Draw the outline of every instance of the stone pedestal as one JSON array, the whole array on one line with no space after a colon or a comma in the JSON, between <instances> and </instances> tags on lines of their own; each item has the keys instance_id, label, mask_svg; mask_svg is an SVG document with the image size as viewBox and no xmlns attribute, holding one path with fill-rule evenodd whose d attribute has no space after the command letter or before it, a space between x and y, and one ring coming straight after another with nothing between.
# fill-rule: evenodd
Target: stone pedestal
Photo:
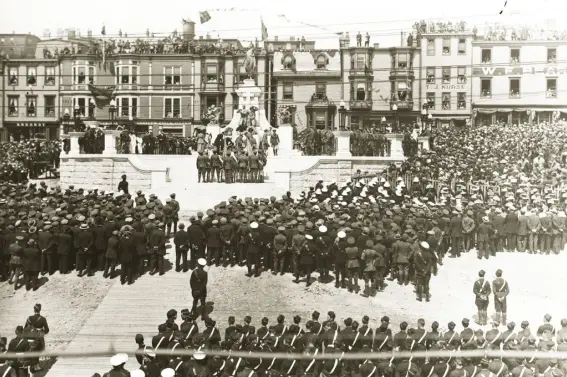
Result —
<instances>
[{"instance_id":1,"label":"stone pedestal","mask_svg":"<svg viewBox=\"0 0 567 377\"><path fill-rule=\"evenodd\" d=\"M206 132L210 134L211 134L211 143L214 143L217 137L221 132L222 134L222 130L219 124L215 124L209 123L206 128Z\"/></svg>"},{"instance_id":2,"label":"stone pedestal","mask_svg":"<svg viewBox=\"0 0 567 377\"><path fill-rule=\"evenodd\" d=\"M264 134L264 130L272 128L266 117L263 100L261 102L262 95L262 91L255 83L253 79L245 79L236 91L239 97L239 109L246 110L250 109L252 107L256 107L257 109L255 116L258 128L258 135ZM237 129L241 119L239 114L235 111L232 119L229 125L233 130Z\"/></svg>"},{"instance_id":3,"label":"stone pedestal","mask_svg":"<svg viewBox=\"0 0 567 377\"><path fill-rule=\"evenodd\" d=\"M350 149L350 139L351 131L336 131L334 133L337 140L336 141L337 148L336 153L336 157L352 157Z\"/></svg>"},{"instance_id":4,"label":"stone pedestal","mask_svg":"<svg viewBox=\"0 0 567 377\"><path fill-rule=\"evenodd\" d=\"M117 154L116 143L116 138L119 137L122 131L110 130L104 130L104 142L105 147L104 148L103 155L115 155Z\"/></svg>"},{"instance_id":5,"label":"stone pedestal","mask_svg":"<svg viewBox=\"0 0 567 377\"><path fill-rule=\"evenodd\" d=\"M70 148L68 155L69 156L75 156L80 155L81 151L80 152L79 138L84 136L84 132L69 132Z\"/></svg>"},{"instance_id":6,"label":"stone pedestal","mask_svg":"<svg viewBox=\"0 0 567 377\"><path fill-rule=\"evenodd\" d=\"M420 136L419 138L418 136L418 141L419 149L421 150L428 151L431 149L430 144L429 136Z\"/></svg>"},{"instance_id":7,"label":"stone pedestal","mask_svg":"<svg viewBox=\"0 0 567 377\"><path fill-rule=\"evenodd\" d=\"M401 134L387 134L386 137L391 143L391 152L390 157L397 158L402 158L403 160L404 154L402 146L402 141L405 135Z\"/></svg>"},{"instance_id":8,"label":"stone pedestal","mask_svg":"<svg viewBox=\"0 0 567 377\"><path fill-rule=\"evenodd\" d=\"M293 143L293 127L289 124L282 124L276 129L276 133L278 134L280 142L278 150L278 156L289 156L294 154Z\"/></svg>"}]
</instances>

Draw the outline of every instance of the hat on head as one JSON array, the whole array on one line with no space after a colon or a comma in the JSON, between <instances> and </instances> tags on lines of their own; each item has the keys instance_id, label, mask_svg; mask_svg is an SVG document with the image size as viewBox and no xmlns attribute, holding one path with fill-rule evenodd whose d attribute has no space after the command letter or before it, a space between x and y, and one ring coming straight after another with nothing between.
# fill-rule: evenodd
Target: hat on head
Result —
<instances>
[{"instance_id":1,"label":"hat on head","mask_svg":"<svg viewBox=\"0 0 567 377\"><path fill-rule=\"evenodd\" d=\"M421 247L425 249L429 249L429 244L427 242L423 241L420 244Z\"/></svg>"},{"instance_id":2,"label":"hat on head","mask_svg":"<svg viewBox=\"0 0 567 377\"><path fill-rule=\"evenodd\" d=\"M131 372L130 371L130 376L133 377L145 377L145 372L143 371L144 370L138 369Z\"/></svg>"},{"instance_id":3,"label":"hat on head","mask_svg":"<svg viewBox=\"0 0 567 377\"><path fill-rule=\"evenodd\" d=\"M319 230L319 232L323 233L327 232L327 227L325 225L321 225L318 230Z\"/></svg>"},{"instance_id":4,"label":"hat on head","mask_svg":"<svg viewBox=\"0 0 567 377\"><path fill-rule=\"evenodd\" d=\"M171 368L166 368L162 370L160 376L163 377L174 377L175 375L175 370Z\"/></svg>"},{"instance_id":5,"label":"hat on head","mask_svg":"<svg viewBox=\"0 0 567 377\"><path fill-rule=\"evenodd\" d=\"M80 229L83 230L87 230L89 228L88 224L84 223L80 225Z\"/></svg>"},{"instance_id":6,"label":"hat on head","mask_svg":"<svg viewBox=\"0 0 567 377\"><path fill-rule=\"evenodd\" d=\"M338 238L342 239L346 237L346 233L343 231L339 231L337 234Z\"/></svg>"},{"instance_id":7,"label":"hat on head","mask_svg":"<svg viewBox=\"0 0 567 377\"><path fill-rule=\"evenodd\" d=\"M200 266L206 266L207 262L206 263L206 259L202 258L199 258L197 262Z\"/></svg>"},{"instance_id":8,"label":"hat on head","mask_svg":"<svg viewBox=\"0 0 567 377\"><path fill-rule=\"evenodd\" d=\"M257 229L258 227L258 223L256 222L252 222L250 225L251 228L253 229Z\"/></svg>"},{"instance_id":9,"label":"hat on head","mask_svg":"<svg viewBox=\"0 0 567 377\"><path fill-rule=\"evenodd\" d=\"M200 351L196 351L193 355L193 358L196 360L201 360L205 359L206 355L204 352Z\"/></svg>"}]
</instances>

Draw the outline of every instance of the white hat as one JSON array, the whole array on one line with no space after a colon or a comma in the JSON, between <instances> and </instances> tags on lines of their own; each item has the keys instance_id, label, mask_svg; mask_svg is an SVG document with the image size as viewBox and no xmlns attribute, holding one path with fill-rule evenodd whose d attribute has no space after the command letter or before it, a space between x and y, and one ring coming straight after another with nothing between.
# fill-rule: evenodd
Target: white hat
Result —
<instances>
[{"instance_id":1,"label":"white hat","mask_svg":"<svg viewBox=\"0 0 567 377\"><path fill-rule=\"evenodd\" d=\"M121 365L127 362L128 358L128 355L123 353L122 353L114 355L110 359L110 364L114 367L120 366Z\"/></svg>"},{"instance_id":2,"label":"white hat","mask_svg":"<svg viewBox=\"0 0 567 377\"><path fill-rule=\"evenodd\" d=\"M343 231L339 231L337 234L338 238L340 238L341 239L346 237L346 233Z\"/></svg>"},{"instance_id":3,"label":"white hat","mask_svg":"<svg viewBox=\"0 0 567 377\"><path fill-rule=\"evenodd\" d=\"M204 352L200 351L196 351L193 355L193 358L196 360L201 360L205 359L206 355Z\"/></svg>"},{"instance_id":4,"label":"white hat","mask_svg":"<svg viewBox=\"0 0 567 377\"><path fill-rule=\"evenodd\" d=\"M306 239L311 240L314 238L309 234L306 234L305 237Z\"/></svg>"},{"instance_id":5,"label":"white hat","mask_svg":"<svg viewBox=\"0 0 567 377\"><path fill-rule=\"evenodd\" d=\"M425 249L429 249L429 244L427 242L423 241L420 244L421 247Z\"/></svg>"},{"instance_id":6,"label":"white hat","mask_svg":"<svg viewBox=\"0 0 567 377\"><path fill-rule=\"evenodd\" d=\"M327 227L324 225L322 225L318 228L319 232L323 233L327 232Z\"/></svg>"},{"instance_id":7,"label":"white hat","mask_svg":"<svg viewBox=\"0 0 567 377\"><path fill-rule=\"evenodd\" d=\"M257 229L258 227L258 223L256 222L252 222L250 225L251 228L253 229Z\"/></svg>"},{"instance_id":8,"label":"white hat","mask_svg":"<svg viewBox=\"0 0 567 377\"><path fill-rule=\"evenodd\" d=\"M206 266L207 264L207 263L206 259L202 258L199 258L197 262L198 264L202 266Z\"/></svg>"},{"instance_id":9,"label":"white hat","mask_svg":"<svg viewBox=\"0 0 567 377\"><path fill-rule=\"evenodd\" d=\"M145 377L145 372L143 370L137 369L139 370L135 370L131 372L130 371L130 376L133 377Z\"/></svg>"},{"instance_id":10,"label":"white hat","mask_svg":"<svg viewBox=\"0 0 567 377\"><path fill-rule=\"evenodd\" d=\"M175 376L175 372L174 369L170 368L166 368L161 371L161 377L173 377Z\"/></svg>"}]
</instances>

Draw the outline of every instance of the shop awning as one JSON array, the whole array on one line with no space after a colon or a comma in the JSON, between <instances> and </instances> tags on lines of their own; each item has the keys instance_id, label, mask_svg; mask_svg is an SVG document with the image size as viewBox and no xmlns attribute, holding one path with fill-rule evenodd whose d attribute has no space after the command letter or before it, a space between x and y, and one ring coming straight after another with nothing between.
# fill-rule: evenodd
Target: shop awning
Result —
<instances>
[{"instance_id":1,"label":"shop awning","mask_svg":"<svg viewBox=\"0 0 567 377\"><path fill-rule=\"evenodd\" d=\"M13 126L11 127L35 128L39 128L51 126L58 126L57 122L50 123L42 122L5 122L7 127Z\"/></svg>"},{"instance_id":2,"label":"shop awning","mask_svg":"<svg viewBox=\"0 0 567 377\"><path fill-rule=\"evenodd\" d=\"M502 113L513 112L524 112L528 111L545 112L553 112L558 111L567 113L567 108L550 108L532 107L527 108L476 108L474 109L477 113L486 114Z\"/></svg>"},{"instance_id":3,"label":"shop awning","mask_svg":"<svg viewBox=\"0 0 567 377\"><path fill-rule=\"evenodd\" d=\"M447 114L449 115L442 114L444 115L432 115L433 119L437 119L456 120L465 120L470 119L470 116L458 115L453 115Z\"/></svg>"}]
</instances>

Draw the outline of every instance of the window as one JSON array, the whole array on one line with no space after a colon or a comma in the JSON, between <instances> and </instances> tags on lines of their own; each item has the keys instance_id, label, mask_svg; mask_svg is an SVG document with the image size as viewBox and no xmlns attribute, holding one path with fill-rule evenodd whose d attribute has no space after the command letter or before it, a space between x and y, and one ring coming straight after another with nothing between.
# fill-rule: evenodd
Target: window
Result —
<instances>
[{"instance_id":1,"label":"window","mask_svg":"<svg viewBox=\"0 0 567 377\"><path fill-rule=\"evenodd\" d=\"M129 84L130 80L130 74L129 76L130 71L130 67L126 66L127 67L121 67L120 83L123 84Z\"/></svg>"},{"instance_id":2,"label":"window","mask_svg":"<svg viewBox=\"0 0 567 377\"><path fill-rule=\"evenodd\" d=\"M138 72L138 67L136 66L132 66L131 69L132 70L131 75L131 84L137 84Z\"/></svg>"},{"instance_id":3,"label":"window","mask_svg":"<svg viewBox=\"0 0 567 377\"><path fill-rule=\"evenodd\" d=\"M398 68L401 69L407 69L408 65L408 58L407 54L399 54L398 57Z\"/></svg>"},{"instance_id":4,"label":"window","mask_svg":"<svg viewBox=\"0 0 567 377\"><path fill-rule=\"evenodd\" d=\"M360 117L358 116L351 116L350 119L350 129L352 130L356 130L360 128Z\"/></svg>"},{"instance_id":5,"label":"window","mask_svg":"<svg viewBox=\"0 0 567 377\"><path fill-rule=\"evenodd\" d=\"M286 70L291 70L293 69L294 61L293 56L289 55L286 55L283 59L283 68Z\"/></svg>"},{"instance_id":6,"label":"window","mask_svg":"<svg viewBox=\"0 0 567 377\"><path fill-rule=\"evenodd\" d=\"M322 82L323 83L316 83L316 97L321 100L326 98L326 83Z\"/></svg>"},{"instance_id":7,"label":"window","mask_svg":"<svg viewBox=\"0 0 567 377\"><path fill-rule=\"evenodd\" d=\"M435 54L435 39L428 39L427 42L427 55L430 56L434 56Z\"/></svg>"},{"instance_id":8,"label":"window","mask_svg":"<svg viewBox=\"0 0 567 377\"><path fill-rule=\"evenodd\" d=\"M181 83L181 67L166 67L165 70L165 85L180 85Z\"/></svg>"},{"instance_id":9,"label":"window","mask_svg":"<svg viewBox=\"0 0 567 377\"><path fill-rule=\"evenodd\" d=\"M365 70L366 68L366 55L364 54L358 54L356 58L356 69L359 70Z\"/></svg>"},{"instance_id":10,"label":"window","mask_svg":"<svg viewBox=\"0 0 567 377\"><path fill-rule=\"evenodd\" d=\"M491 63L491 49L482 49L481 52L481 59L482 63Z\"/></svg>"},{"instance_id":11,"label":"window","mask_svg":"<svg viewBox=\"0 0 567 377\"><path fill-rule=\"evenodd\" d=\"M520 49L511 49L510 52L510 62L513 64L519 64L520 62Z\"/></svg>"},{"instance_id":12,"label":"window","mask_svg":"<svg viewBox=\"0 0 567 377\"><path fill-rule=\"evenodd\" d=\"M73 108L79 112L79 115L84 117L86 114L87 106L87 102L88 104L87 98L83 97L79 97L77 98L73 98Z\"/></svg>"},{"instance_id":13,"label":"window","mask_svg":"<svg viewBox=\"0 0 567 377\"><path fill-rule=\"evenodd\" d=\"M435 84L435 68L433 67L428 67L427 70L427 76L426 80L427 84Z\"/></svg>"},{"instance_id":14,"label":"window","mask_svg":"<svg viewBox=\"0 0 567 377\"><path fill-rule=\"evenodd\" d=\"M451 108L451 93L445 92L446 93L442 93L442 109L445 110L450 110Z\"/></svg>"},{"instance_id":15,"label":"window","mask_svg":"<svg viewBox=\"0 0 567 377\"><path fill-rule=\"evenodd\" d=\"M26 99L26 115L29 117L36 117L37 115L37 97L35 96L27 96Z\"/></svg>"},{"instance_id":16,"label":"window","mask_svg":"<svg viewBox=\"0 0 567 377\"><path fill-rule=\"evenodd\" d=\"M466 73L466 67L462 66L463 67L458 67L458 71L457 80L459 84L464 84L467 82Z\"/></svg>"},{"instance_id":17,"label":"window","mask_svg":"<svg viewBox=\"0 0 567 377\"><path fill-rule=\"evenodd\" d=\"M362 101L366 100L366 84L364 83L358 83L356 89L356 100Z\"/></svg>"},{"instance_id":18,"label":"window","mask_svg":"<svg viewBox=\"0 0 567 377\"><path fill-rule=\"evenodd\" d=\"M45 85L47 86L51 86L55 85L55 67L46 67L45 70Z\"/></svg>"},{"instance_id":19,"label":"window","mask_svg":"<svg viewBox=\"0 0 567 377\"><path fill-rule=\"evenodd\" d=\"M457 102L458 110L465 110L466 108L466 93L464 92L460 92L458 93L457 94L457 98L458 104Z\"/></svg>"},{"instance_id":20,"label":"window","mask_svg":"<svg viewBox=\"0 0 567 377\"><path fill-rule=\"evenodd\" d=\"M520 79L518 78L510 78L510 98L520 98Z\"/></svg>"},{"instance_id":21,"label":"window","mask_svg":"<svg viewBox=\"0 0 567 377\"><path fill-rule=\"evenodd\" d=\"M47 117L55 117L55 105L56 97L54 96L44 96L45 107L44 108L44 116Z\"/></svg>"},{"instance_id":22,"label":"window","mask_svg":"<svg viewBox=\"0 0 567 377\"><path fill-rule=\"evenodd\" d=\"M443 55L451 55L451 39L443 39Z\"/></svg>"},{"instance_id":23,"label":"window","mask_svg":"<svg viewBox=\"0 0 567 377\"><path fill-rule=\"evenodd\" d=\"M35 86L37 83L37 68L35 67L28 67L27 70L27 81L26 79L27 85L30 85Z\"/></svg>"},{"instance_id":24,"label":"window","mask_svg":"<svg viewBox=\"0 0 567 377\"><path fill-rule=\"evenodd\" d=\"M486 98L490 98L491 96L491 79L481 79L481 97Z\"/></svg>"},{"instance_id":25,"label":"window","mask_svg":"<svg viewBox=\"0 0 567 377\"><path fill-rule=\"evenodd\" d=\"M89 66L88 69L88 84L93 85L94 83L94 74L95 76L94 66Z\"/></svg>"},{"instance_id":26,"label":"window","mask_svg":"<svg viewBox=\"0 0 567 377\"><path fill-rule=\"evenodd\" d=\"M316 68L319 69L325 69L327 65L327 59L325 55L319 55L316 60Z\"/></svg>"},{"instance_id":27,"label":"window","mask_svg":"<svg viewBox=\"0 0 567 377\"><path fill-rule=\"evenodd\" d=\"M429 109L435 109L435 93L431 92L427 92L429 93L426 93L426 100L428 104Z\"/></svg>"},{"instance_id":28,"label":"window","mask_svg":"<svg viewBox=\"0 0 567 377\"><path fill-rule=\"evenodd\" d=\"M398 82L397 85L397 94L399 101L403 101L410 100L408 84L405 82Z\"/></svg>"},{"instance_id":29,"label":"window","mask_svg":"<svg viewBox=\"0 0 567 377\"><path fill-rule=\"evenodd\" d=\"M10 67L9 70L9 85L16 86L14 85L18 85L18 68L16 67Z\"/></svg>"},{"instance_id":30,"label":"window","mask_svg":"<svg viewBox=\"0 0 567 377\"><path fill-rule=\"evenodd\" d=\"M284 83L283 86L283 99L286 100L293 100L293 83Z\"/></svg>"},{"instance_id":31,"label":"window","mask_svg":"<svg viewBox=\"0 0 567 377\"><path fill-rule=\"evenodd\" d=\"M461 55L466 54L466 39L459 39L458 42L458 54Z\"/></svg>"},{"instance_id":32,"label":"window","mask_svg":"<svg viewBox=\"0 0 567 377\"><path fill-rule=\"evenodd\" d=\"M164 101L164 117L167 118L181 118L181 99L179 98L165 98Z\"/></svg>"},{"instance_id":33,"label":"window","mask_svg":"<svg viewBox=\"0 0 567 377\"><path fill-rule=\"evenodd\" d=\"M547 98L556 98L557 96L557 79L555 78L551 79L547 79Z\"/></svg>"},{"instance_id":34,"label":"window","mask_svg":"<svg viewBox=\"0 0 567 377\"><path fill-rule=\"evenodd\" d=\"M134 118L138 116L138 98L126 97L120 97L117 99L118 107L118 113L122 117L128 117L132 116Z\"/></svg>"},{"instance_id":35,"label":"window","mask_svg":"<svg viewBox=\"0 0 567 377\"><path fill-rule=\"evenodd\" d=\"M548 63L556 63L557 54L557 50L554 48L548 48L547 51L547 57Z\"/></svg>"},{"instance_id":36,"label":"window","mask_svg":"<svg viewBox=\"0 0 567 377\"><path fill-rule=\"evenodd\" d=\"M442 70L442 83L445 84L450 84L451 80L451 67L443 67Z\"/></svg>"},{"instance_id":37,"label":"window","mask_svg":"<svg viewBox=\"0 0 567 377\"><path fill-rule=\"evenodd\" d=\"M19 108L19 97L17 96L8 96L8 116L13 117L18 116Z\"/></svg>"},{"instance_id":38,"label":"window","mask_svg":"<svg viewBox=\"0 0 567 377\"><path fill-rule=\"evenodd\" d=\"M95 66L94 62L88 61L74 61L72 71L73 80L73 84L78 85L90 84L93 85L95 84ZM118 71L117 76L118 78Z\"/></svg>"},{"instance_id":39,"label":"window","mask_svg":"<svg viewBox=\"0 0 567 377\"><path fill-rule=\"evenodd\" d=\"M218 80L218 69L217 65L213 64L211 64L206 66L206 82L209 83L216 83Z\"/></svg>"}]
</instances>

